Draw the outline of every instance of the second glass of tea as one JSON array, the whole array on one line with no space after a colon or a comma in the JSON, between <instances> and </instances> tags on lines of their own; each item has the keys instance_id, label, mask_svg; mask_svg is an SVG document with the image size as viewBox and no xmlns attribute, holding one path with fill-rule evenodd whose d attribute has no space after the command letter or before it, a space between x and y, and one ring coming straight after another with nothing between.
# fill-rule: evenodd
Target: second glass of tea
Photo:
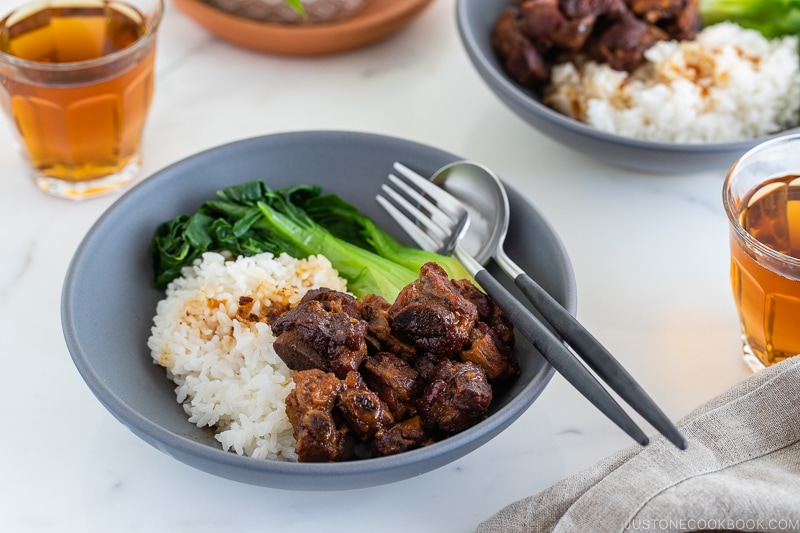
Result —
<instances>
[{"instance_id":1,"label":"second glass of tea","mask_svg":"<svg viewBox=\"0 0 800 533\"><path fill-rule=\"evenodd\" d=\"M740 319L745 361L755 371L800 353L800 133L771 139L755 147L743 155L731 168L724 183L723 202L730 223L731 275L733 292Z\"/></svg>"},{"instance_id":2,"label":"second glass of tea","mask_svg":"<svg viewBox=\"0 0 800 533\"><path fill-rule=\"evenodd\" d=\"M140 150L141 138L153 95L156 34L163 12L163 0L50 0L25 4L0 19L0 104L16 132L22 153L30 166L34 181L39 188L53 195L73 199L84 199L113 191L129 183L139 172L142 162Z\"/></svg>"}]
</instances>

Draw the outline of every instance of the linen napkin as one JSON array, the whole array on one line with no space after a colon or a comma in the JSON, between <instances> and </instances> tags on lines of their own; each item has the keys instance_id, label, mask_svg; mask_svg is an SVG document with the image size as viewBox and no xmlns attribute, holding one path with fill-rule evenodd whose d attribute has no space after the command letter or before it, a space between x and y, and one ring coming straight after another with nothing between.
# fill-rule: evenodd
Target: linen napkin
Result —
<instances>
[{"instance_id":1,"label":"linen napkin","mask_svg":"<svg viewBox=\"0 0 800 533\"><path fill-rule=\"evenodd\" d=\"M680 450L660 435L652 437L649 446L633 445L614 454L590 468L562 480L540 493L511 504L478 526L477 533L559 532L604 533L643 531L686 532L691 531L727 531L770 532L800 531L800 357L793 357L752 375L692 412L677 424L689 442L688 450Z\"/></svg>"}]
</instances>

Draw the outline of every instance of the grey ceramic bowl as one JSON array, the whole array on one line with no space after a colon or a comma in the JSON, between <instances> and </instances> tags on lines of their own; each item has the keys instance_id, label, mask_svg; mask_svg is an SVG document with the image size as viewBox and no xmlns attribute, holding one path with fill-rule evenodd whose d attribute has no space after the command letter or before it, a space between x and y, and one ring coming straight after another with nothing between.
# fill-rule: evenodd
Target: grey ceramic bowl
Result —
<instances>
[{"instance_id":1,"label":"grey ceramic bowl","mask_svg":"<svg viewBox=\"0 0 800 533\"><path fill-rule=\"evenodd\" d=\"M296 132L240 141L195 155L158 172L126 193L103 214L82 241L69 267L62 294L62 323L66 342L75 365L93 393L112 414L146 442L182 462L215 475L256 485L299 490L337 490L384 484L416 476L453 461L484 444L508 426L532 404L552 377L552 367L522 338L516 347L522 374L512 388L496 396L490 416L476 426L434 445L393 456L330 464L295 463L260 460L223 451L207 430L189 423L162 368L153 363L146 345L157 303L165 294L153 287L148 245L158 224L180 214L193 212L221 188L259 178L274 188L300 183L314 183L345 198L403 241L409 242L374 200L395 159L428 176L443 165L461 157L406 140L351 132ZM512 216L507 252L573 314L577 295L570 261L557 235L535 207L509 188Z\"/></svg>"},{"instance_id":2,"label":"grey ceramic bowl","mask_svg":"<svg viewBox=\"0 0 800 533\"><path fill-rule=\"evenodd\" d=\"M501 101L519 116L546 135L568 147L584 154L620 167L656 173L682 173L709 170L716 170L722 173L726 172L739 156L755 145L773 136L748 141L712 144L685 144L645 141L602 132L553 110L542 104L534 94L518 85L507 76L492 50L490 41L495 21L506 7L513 4L514 0L458 0L456 9L457 23L462 41L468 56L480 76ZM799 127L790 131L800 131Z\"/></svg>"}]
</instances>

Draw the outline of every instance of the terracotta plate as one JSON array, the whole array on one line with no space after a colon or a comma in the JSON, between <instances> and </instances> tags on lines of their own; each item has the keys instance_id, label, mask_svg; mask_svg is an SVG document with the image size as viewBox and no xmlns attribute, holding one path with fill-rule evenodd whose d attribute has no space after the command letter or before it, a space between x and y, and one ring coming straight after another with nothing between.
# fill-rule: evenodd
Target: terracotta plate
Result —
<instances>
[{"instance_id":1,"label":"terracotta plate","mask_svg":"<svg viewBox=\"0 0 800 533\"><path fill-rule=\"evenodd\" d=\"M261 52L292 55L319 55L343 52L371 44L387 37L400 30L409 23L430 4L433 0L372 0L355 16L347 20L326 24L299 26L264 23L229 14L198 0L172 0L175 5L189 17L215 35L236 45Z\"/></svg>"}]
</instances>

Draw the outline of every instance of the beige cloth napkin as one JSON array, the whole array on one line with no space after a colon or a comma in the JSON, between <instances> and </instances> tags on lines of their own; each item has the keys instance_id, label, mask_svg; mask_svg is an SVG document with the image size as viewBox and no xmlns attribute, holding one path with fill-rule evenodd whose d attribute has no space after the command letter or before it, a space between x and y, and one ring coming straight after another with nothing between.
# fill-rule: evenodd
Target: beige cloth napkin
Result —
<instances>
[{"instance_id":1,"label":"beige cloth napkin","mask_svg":"<svg viewBox=\"0 0 800 533\"><path fill-rule=\"evenodd\" d=\"M691 413L677 424L689 442L689 448L682 452L660 435L652 438L649 446L633 445L605 459L593 467L566 478L540 493L513 503L479 525L478 533L556 532L605 533L644 531L684 532L708 530L774 532L800 531L800 357L795 357L754 374Z\"/></svg>"}]
</instances>

